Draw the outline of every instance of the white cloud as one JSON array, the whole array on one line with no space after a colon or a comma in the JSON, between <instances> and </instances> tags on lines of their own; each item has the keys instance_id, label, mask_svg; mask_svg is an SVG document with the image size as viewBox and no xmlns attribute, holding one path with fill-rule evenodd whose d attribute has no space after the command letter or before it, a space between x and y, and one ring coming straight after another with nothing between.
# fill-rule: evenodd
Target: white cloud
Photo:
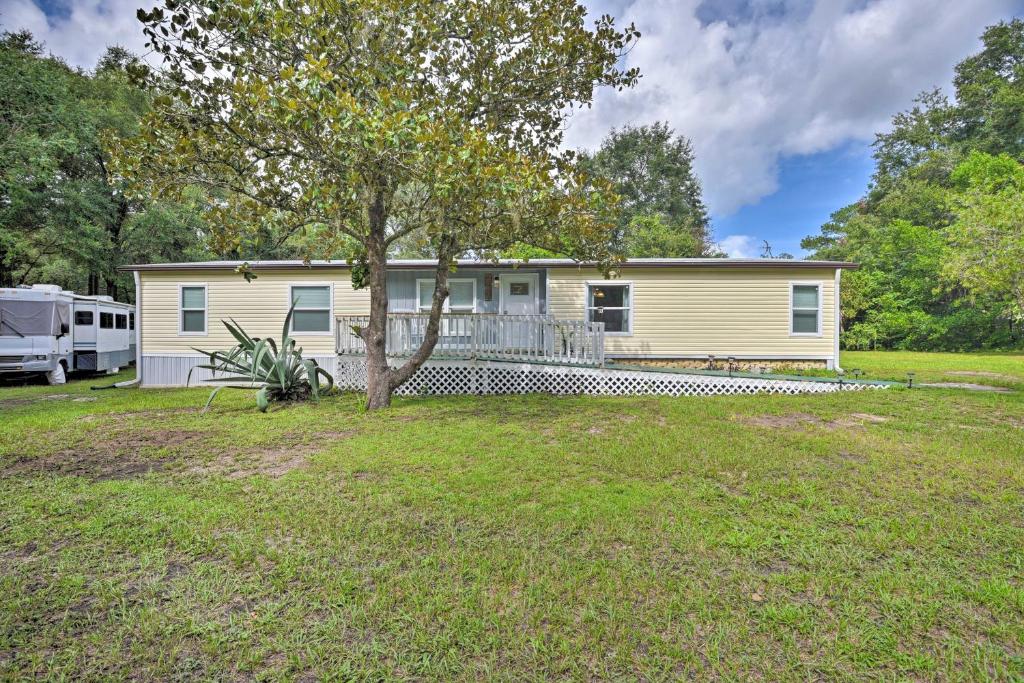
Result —
<instances>
[{"instance_id":1,"label":"white cloud","mask_svg":"<svg viewBox=\"0 0 1024 683\"><path fill-rule=\"evenodd\" d=\"M664 119L693 141L709 209L720 216L765 197L777 189L780 157L826 151L851 140L870 140L923 89L949 85L953 66L977 47L977 38L986 25L1011 16L1021 0L972 0L966 3L935 0L762 0L734 3L692 0L637 0L623 8L596 7L601 0L590 0L594 10L616 13L621 23L635 22L643 36L624 62L644 73L638 88L624 92L601 91L593 108L576 114L567 133L567 145L594 148L610 128L628 123L643 124Z\"/></svg>"},{"instance_id":2,"label":"white cloud","mask_svg":"<svg viewBox=\"0 0 1024 683\"><path fill-rule=\"evenodd\" d=\"M886 127L892 114L908 107L918 91L950 82L953 65L977 47L977 37L986 25L1024 10L1022 0L699 0L586 0L594 15L609 11L623 24L633 21L644 35L624 63L639 67L644 75L638 88L623 93L600 91L594 108L577 113L568 130L567 145L594 148L613 126L666 120L693 141L709 207L715 215L725 215L777 190L779 160L785 156L826 151L851 140L869 140ZM142 55L145 41L134 13L139 6L152 6L152 0L60 0L59 11L47 17L35 0L0 0L0 26L8 30L28 28L52 51L76 66L92 67L108 45L117 43Z\"/></svg>"},{"instance_id":3,"label":"white cloud","mask_svg":"<svg viewBox=\"0 0 1024 683\"><path fill-rule=\"evenodd\" d=\"M10 31L28 29L53 53L65 59L69 64L86 68L93 68L108 46L119 45L141 56L145 52L142 26L135 16L140 6L151 7L153 2L145 0L68 0L58 6L58 11L49 17L34 0L2 0L0 10L0 27Z\"/></svg>"},{"instance_id":4,"label":"white cloud","mask_svg":"<svg viewBox=\"0 0 1024 683\"><path fill-rule=\"evenodd\" d=\"M755 258L759 256L757 249L757 241L754 237L746 235L733 235L724 238L719 242L717 246L730 257L739 258Z\"/></svg>"}]
</instances>

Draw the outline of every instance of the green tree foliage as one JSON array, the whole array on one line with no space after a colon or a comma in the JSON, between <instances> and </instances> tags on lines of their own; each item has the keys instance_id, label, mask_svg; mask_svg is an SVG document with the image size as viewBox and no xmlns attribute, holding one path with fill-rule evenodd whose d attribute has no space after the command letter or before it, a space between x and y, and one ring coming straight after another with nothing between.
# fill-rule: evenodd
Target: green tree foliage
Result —
<instances>
[{"instance_id":1,"label":"green tree foliage","mask_svg":"<svg viewBox=\"0 0 1024 683\"><path fill-rule=\"evenodd\" d=\"M0 38L0 287L49 281L84 293L106 293L119 297L131 296L130 278L117 274L116 267L130 260L179 260L184 256L199 256L201 202L194 197L186 203L151 203L131 200L122 193L122 183L111 170L103 138L134 135L149 99L145 92L130 84L126 71L136 60L121 48L110 48L92 74L75 70L50 55L26 32L3 34Z\"/></svg>"},{"instance_id":2,"label":"green tree foliage","mask_svg":"<svg viewBox=\"0 0 1024 683\"><path fill-rule=\"evenodd\" d=\"M356 247L358 284L370 287L370 323L360 333L368 346L369 407L388 406L392 392L412 375L433 350L453 259L468 250L487 257L521 243L596 261L610 269L616 260L609 247L615 193L583 182L570 156L559 151L566 118L574 108L591 103L595 86L630 87L639 74L618 69L619 59L639 34L631 27L620 32L608 15L587 26L585 8L573 0L449 0L281 0L272 4L238 0L166 0L163 7L138 13L153 49L164 57L163 70L147 76L160 93L139 137L120 150L121 170L137 180L142 191L175 198L181 187L196 185L221 194L223 201L210 215L215 245L234 245L257 224L285 237L315 235L309 256L330 254L348 237ZM389 368L385 354L387 302L386 257L397 241L419 233L437 257L433 303L422 347L401 368Z\"/></svg>"},{"instance_id":3,"label":"green tree foliage","mask_svg":"<svg viewBox=\"0 0 1024 683\"><path fill-rule=\"evenodd\" d=\"M659 122L648 126L628 126L620 130L613 130L594 154L580 153L582 166L593 175L609 180L621 198L621 208L615 237L618 247L628 256L688 257L710 255L713 250L710 232L710 221L703 201L701 184L693 169L694 155L690 141L682 136L677 136L667 123Z\"/></svg>"},{"instance_id":4,"label":"green tree foliage","mask_svg":"<svg viewBox=\"0 0 1024 683\"><path fill-rule=\"evenodd\" d=\"M698 237L691 230L680 230L677 225L669 223L666 214L642 214L633 217L626 229L627 241L627 252L630 257L648 258L665 257L689 257L702 255L704 249Z\"/></svg>"},{"instance_id":5,"label":"green tree foliage","mask_svg":"<svg viewBox=\"0 0 1024 683\"><path fill-rule=\"evenodd\" d=\"M1008 155L995 156L975 151L951 174L957 190L953 200L956 219L949 231L950 250L943 269L950 279L962 283L976 299L996 302L1011 320L1018 322L1024 320L1024 165Z\"/></svg>"},{"instance_id":6,"label":"green tree foliage","mask_svg":"<svg viewBox=\"0 0 1024 683\"><path fill-rule=\"evenodd\" d=\"M952 101L937 90L921 94L911 109L894 117L891 131L877 136L875 144L876 173L865 198L836 212L815 236L806 237L801 244L817 258L857 261L863 269L844 275L842 295L843 340L846 347L954 350L1022 344L1019 291L1024 271L1020 240L1024 234L1017 170L1024 154L1024 23L1017 19L990 27L984 33L982 50L956 66L955 97Z\"/></svg>"}]
</instances>

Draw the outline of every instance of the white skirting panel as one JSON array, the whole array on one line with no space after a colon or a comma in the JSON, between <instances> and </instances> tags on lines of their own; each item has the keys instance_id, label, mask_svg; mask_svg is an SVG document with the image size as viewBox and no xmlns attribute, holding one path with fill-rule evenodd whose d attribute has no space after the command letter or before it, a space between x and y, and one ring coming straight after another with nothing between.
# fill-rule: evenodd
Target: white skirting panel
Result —
<instances>
[{"instance_id":1,"label":"white skirting panel","mask_svg":"<svg viewBox=\"0 0 1024 683\"><path fill-rule=\"evenodd\" d=\"M187 355L172 355L144 354L142 358L142 387L182 387L186 385L190 371L194 366L208 362L208 358L199 354ZM334 377L337 357L332 355L309 356ZM203 384L205 379L212 378L209 370L195 370L192 374L189 386L195 386Z\"/></svg>"},{"instance_id":2,"label":"white skirting panel","mask_svg":"<svg viewBox=\"0 0 1024 683\"><path fill-rule=\"evenodd\" d=\"M888 385L863 382L846 382L717 376L669 372L503 362L458 360L438 360L426 362L413 377L395 392L401 395L504 394L545 393L567 395L634 395L701 396L766 393L774 394L826 393L884 388ZM338 357L335 379L341 389L363 390L366 386L366 362L361 357Z\"/></svg>"}]
</instances>

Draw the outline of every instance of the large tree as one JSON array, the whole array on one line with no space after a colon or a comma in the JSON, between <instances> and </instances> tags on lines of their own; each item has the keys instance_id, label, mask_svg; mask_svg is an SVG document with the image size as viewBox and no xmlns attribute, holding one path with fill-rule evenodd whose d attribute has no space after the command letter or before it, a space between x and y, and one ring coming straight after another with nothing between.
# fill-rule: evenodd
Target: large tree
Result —
<instances>
[{"instance_id":1,"label":"large tree","mask_svg":"<svg viewBox=\"0 0 1024 683\"><path fill-rule=\"evenodd\" d=\"M166 0L163 7L138 12L151 47L163 56L163 69L145 74L162 93L135 144L123 150L121 170L159 194L173 194L180 186L197 185L223 193L224 201L211 216L218 239L230 242L252 225L269 225L281 234L315 235L308 256L332 252L343 237L355 243L358 280L370 288L370 324L358 332L366 342L368 361L368 408L388 406L392 394L432 353L455 256L469 250L486 257L515 244L531 244L590 259L610 268L615 260L607 245L614 194L584 186L574 171L571 155L559 154L564 122L573 108L590 104L595 86L630 87L639 74L618 68L618 59L639 34L631 27L620 32L606 15L587 28L585 9L573 0L275 0ZM385 354L387 301L386 260L390 245L417 230L426 235L437 258L432 306L422 346L399 368L390 368Z\"/></svg>"},{"instance_id":2,"label":"large tree","mask_svg":"<svg viewBox=\"0 0 1024 683\"><path fill-rule=\"evenodd\" d=\"M125 276L116 274L116 267L128 260L173 260L200 255L201 197L185 203L153 203L145 199L131 200L122 192L122 184L111 172L103 138L134 135L140 118L148 105L148 94L130 83L126 71L135 59L121 48L110 48L92 73L71 68L57 58L45 54L44 49L27 31L0 35L0 287L46 282L92 294L106 293L120 298L131 293L123 288Z\"/></svg>"},{"instance_id":3,"label":"large tree","mask_svg":"<svg viewBox=\"0 0 1024 683\"><path fill-rule=\"evenodd\" d=\"M876 169L871 187L860 201L836 212L819 234L805 239L801 245L817 257L859 261L864 268L844 278L842 309L846 345L945 350L1014 345L1021 343L1020 301L1015 291L1024 279L1024 264L1019 257L1021 233L1019 167L1024 155L1024 21L1017 19L990 26L983 34L981 50L957 64L953 99L934 89L919 96L911 109L895 116L890 130L877 136L875 146Z\"/></svg>"},{"instance_id":4,"label":"large tree","mask_svg":"<svg viewBox=\"0 0 1024 683\"><path fill-rule=\"evenodd\" d=\"M694 155L691 142L684 136L677 136L666 122L658 122L647 126L628 126L611 132L593 155L581 151L582 166L591 174L609 180L622 199L615 237L618 246L628 256L692 257L712 254L714 250L711 240L709 218L702 196L701 185L693 167Z\"/></svg>"},{"instance_id":5,"label":"large tree","mask_svg":"<svg viewBox=\"0 0 1024 683\"><path fill-rule=\"evenodd\" d=\"M1024 165L1006 154L996 156L975 152L956 168L952 176L958 190L952 201L957 218L948 231L952 248L945 263L945 272L966 287L973 296L997 301L1011 320L1024 322Z\"/></svg>"}]
</instances>

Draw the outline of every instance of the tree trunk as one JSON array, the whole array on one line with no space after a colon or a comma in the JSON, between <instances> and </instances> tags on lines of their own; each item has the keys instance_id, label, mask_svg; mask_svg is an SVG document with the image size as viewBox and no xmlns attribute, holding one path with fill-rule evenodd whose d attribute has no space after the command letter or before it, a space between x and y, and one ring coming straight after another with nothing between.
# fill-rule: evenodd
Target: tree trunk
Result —
<instances>
[{"instance_id":1,"label":"tree trunk","mask_svg":"<svg viewBox=\"0 0 1024 683\"><path fill-rule=\"evenodd\" d=\"M386 268L386 251L370 249L368 255L370 298L370 314L368 326L361 332L366 345L367 357L367 409L375 409L389 407L391 398L390 373L386 355L388 300Z\"/></svg>"},{"instance_id":2,"label":"tree trunk","mask_svg":"<svg viewBox=\"0 0 1024 683\"><path fill-rule=\"evenodd\" d=\"M386 352L388 301L387 280L387 247L385 237L386 211L383 193L377 193L368 211L370 232L367 244L368 285L370 289L370 312L368 326L360 332L366 345L367 361L367 408L373 410L390 406L391 396L390 370L387 361Z\"/></svg>"},{"instance_id":3,"label":"tree trunk","mask_svg":"<svg viewBox=\"0 0 1024 683\"><path fill-rule=\"evenodd\" d=\"M106 284L106 291L107 295L112 297L114 300L118 300L119 290L116 279L112 279L104 277L104 280Z\"/></svg>"},{"instance_id":4,"label":"tree trunk","mask_svg":"<svg viewBox=\"0 0 1024 683\"><path fill-rule=\"evenodd\" d=\"M454 241L446 236L441 241L435 273L435 284L432 299L432 305L424 335L423 341L418 349L402 366L391 372L391 390L396 389L411 378L422 365L432 354L438 340L441 316L443 309L444 303L448 296L447 282L453 256Z\"/></svg>"},{"instance_id":5,"label":"tree trunk","mask_svg":"<svg viewBox=\"0 0 1024 683\"><path fill-rule=\"evenodd\" d=\"M367 264L369 268L370 306L370 316L368 326L360 333L366 345L367 361L367 409L372 410L389 407L394 390L412 377L432 353L437 342L444 303L448 295L447 282L454 250L455 239L445 237L441 242L435 276L435 286L432 299L432 305L424 335L424 339L417 351L399 368L392 370L387 363L387 322L388 308L386 243L383 226L385 220L382 202L375 202L370 211L371 234L367 246ZM374 230L376 215L380 220L380 231Z\"/></svg>"},{"instance_id":6,"label":"tree trunk","mask_svg":"<svg viewBox=\"0 0 1024 683\"><path fill-rule=\"evenodd\" d=\"M0 287L13 287L13 279L11 271L6 265L6 253L0 246Z\"/></svg>"}]
</instances>

